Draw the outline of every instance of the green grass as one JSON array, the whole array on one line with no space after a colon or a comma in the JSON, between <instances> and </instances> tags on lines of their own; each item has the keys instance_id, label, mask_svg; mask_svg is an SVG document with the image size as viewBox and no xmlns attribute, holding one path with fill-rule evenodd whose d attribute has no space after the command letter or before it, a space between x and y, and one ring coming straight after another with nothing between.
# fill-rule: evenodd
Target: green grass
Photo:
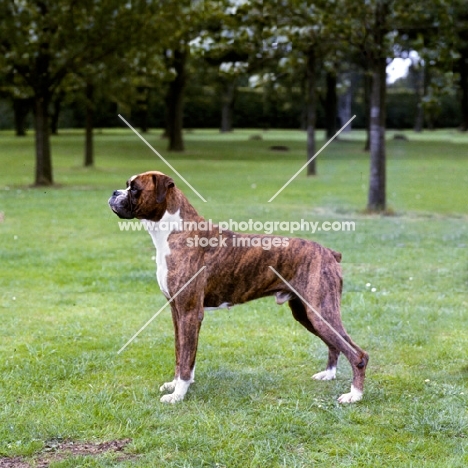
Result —
<instances>
[{"instance_id":1,"label":"green grass","mask_svg":"<svg viewBox=\"0 0 468 468\"><path fill-rule=\"evenodd\" d=\"M257 131L237 131L228 136L202 129L186 135L186 153L168 155L157 131L147 137L208 201L204 203L175 175L175 180L203 215L214 220L351 220L356 222L356 232L298 233L342 252L345 281L342 316L350 335L371 354L364 399L358 404L340 407L335 399L349 388L352 371L343 357L335 382L313 382L311 375L325 367L326 347L294 321L287 306L278 307L271 298L224 310L206 313L198 354L197 379L183 403L168 407L159 402L159 385L173 376L173 338L170 314L164 311L120 356L116 352L165 302L155 280L154 250L146 232L121 232L106 202L112 191L123 186L129 175L153 168L172 174L130 130L108 130L96 135L96 169L81 168L83 141L80 131L64 131L52 140L56 188L30 189L34 171L32 135L20 140L7 131L0 134L0 210L5 215L0 227L0 455L33 457L52 438L92 441L132 438L128 451L139 457L123 463L105 456L96 459L80 458L80 466L255 467L365 466L462 467L468 464L467 364L468 212L468 135L445 131L409 135L409 142L388 140L388 199L395 216L384 217L365 215L370 156L362 151L363 132L354 132L333 143L319 157L317 178L300 176L271 203L266 202L304 162L305 135L294 131L264 131L261 142L247 139ZM267 148L275 143L290 146L288 153L274 153ZM52 463L52 467L76 467L77 459Z\"/></svg>"}]
</instances>

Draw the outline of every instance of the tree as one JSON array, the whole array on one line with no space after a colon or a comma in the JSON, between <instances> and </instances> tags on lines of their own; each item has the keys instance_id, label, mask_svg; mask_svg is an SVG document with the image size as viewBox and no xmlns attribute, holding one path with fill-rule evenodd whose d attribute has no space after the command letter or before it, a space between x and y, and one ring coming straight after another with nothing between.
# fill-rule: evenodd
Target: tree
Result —
<instances>
[{"instance_id":1,"label":"tree","mask_svg":"<svg viewBox=\"0 0 468 468\"><path fill-rule=\"evenodd\" d=\"M304 2L300 0L291 0L279 4L277 17L281 18L272 30L274 34L272 41L278 44L289 44L290 52L284 57L283 66L288 68L299 77L303 77L305 94L304 99L306 106L307 160L311 162L307 165L307 175L313 175L317 173L315 156L316 150L316 120L318 96L317 91L319 74L319 70L326 68L327 60L334 57L343 46L345 36L348 25L347 19L337 20L336 12L340 10L341 1L331 2L325 0ZM327 104L332 107L327 114L327 130L329 135L336 127L336 76L331 65L328 69L328 83Z\"/></svg>"},{"instance_id":2,"label":"tree","mask_svg":"<svg viewBox=\"0 0 468 468\"><path fill-rule=\"evenodd\" d=\"M188 44L184 41L176 49L165 49L165 59L167 64L167 68L173 70L174 75L173 79L169 82L165 99L166 107L166 129L169 140L168 151L184 151L184 145L182 133L183 125L183 114L184 94L187 82L187 62L189 54Z\"/></svg>"},{"instance_id":3,"label":"tree","mask_svg":"<svg viewBox=\"0 0 468 468\"><path fill-rule=\"evenodd\" d=\"M84 153L83 163L84 167L93 167L95 163L94 152L94 137L95 115L96 104L102 96L112 98L113 94L122 93L124 96L127 90L131 93L132 87L127 79L122 79L122 73L128 73L129 68L126 64L127 53L131 53L132 48L130 43L128 50L122 51L122 55L107 55L102 62L98 63L89 62L73 73L70 80L77 91L76 95L79 101L83 103L84 111L84 120L83 124L85 132Z\"/></svg>"},{"instance_id":4,"label":"tree","mask_svg":"<svg viewBox=\"0 0 468 468\"><path fill-rule=\"evenodd\" d=\"M455 0L450 6L452 7L453 29L456 54L458 55L455 68L458 73L458 80L460 92L460 100L462 119L460 126L460 130L464 131L468 131L468 15L466 7L466 2L462 0Z\"/></svg>"},{"instance_id":5,"label":"tree","mask_svg":"<svg viewBox=\"0 0 468 468\"><path fill-rule=\"evenodd\" d=\"M326 71L326 95L324 101L325 117L326 139L328 140L334 136L337 130L337 102L338 104L337 95L337 76L336 71Z\"/></svg>"},{"instance_id":6,"label":"tree","mask_svg":"<svg viewBox=\"0 0 468 468\"><path fill-rule=\"evenodd\" d=\"M395 0L372 0L363 5L358 5L351 0L346 0L346 9L343 13L351 18L353 23L351 42L362 55L362 63L365 67L364 73L369 76L368 98L369 102L369 118L370 175L367 207L368 211L386 211L386 159L385 136L386 80L386 74L387 56L392 55L392 36L388 33L392 32L392 18L395 13Z\"/></svg>"},{"instance_id":7,"label":"tree","mask_svg":"<svg viewBox=\"0 0 468 468\"><path fill-rule=\"evenodd\" d=\"M13 102L14 120L15 130L16 136L26 136L26 119L31 109L31 98L13 97Z\"/></svg>"},{"instance_id":8,"label":"tree","mask_svg":"<svg viewBox=\"0 0 468 468\"><path fill-rule=\"evenodd\" d=\"M409 68L408 73L412 87L416 96L416 112L414 124L414 131L418 133L423 130L424 122L424 111L423 100L427 93L428 76L427 69L424 65L424 61L418 55L414 54L411 58L412 63Z\"/></svg>"},{"instance_id":9,"label":"tree","mask_svg":"<svg viewBox=\"0 0 468 468\"><path fill-rule=\"evenodd\" d=\"M155 32L160 39L156 47L162 56L166 69L167 90L165 95L166 113L166 126L165 133L169 140L168 145L168 151L184 151L184 145L182 133L183 125L183 117L184 95L189 74L190 42L199 35L202 22L212 14L213 9L218 8L217 1L207 1L203 2L184 0L176 2L162 2L159 12L160 27Z\"/></svg>"},{"instance_id":10,"label":"tree","mask_svg":"<svg viewBox=\"0 0 468 468\"><path fill-rule=\"evenodd\" d=\"M417 106L414 127L415 132L421 132L426 122L428 128L434 128L435 118L440 106L442 96L451 92L453 77L453 70L454 44L456 50L457 40L457 34L454 25L454 4L451 0L433 0L423 4L419 2L413 5L405 15L399 14L402 19L397 26L397 33L393 50L395 55L404 58L410 57L411 65L409 69L409 81L415 93Z\"/></svg>"},{"instance_id":11,"label":"tree","mask_svg":"<svg viewBox=\"0 0 468 468\"><path fill-rule=\"evenodd\" d=\"M11 98L13 106L14 118L14 127L16 136L21 137L26 136L26 120L33 107L33 100L29 89L22 84L19 80L15 79L14 75L10 71L4 78L2 87L6 90L6 94Z\"/></svg>"},{"instance_id":12,"label":"tree","mask_svg":"<svg viewBox=\"0 0 468 468\"><path fill-rule=\"evenodd\" d=\"M367 208L371 211L382 211L386 209L386 162L385 139L386 81L386 56L385 41L389 28L390 0L377 1L374 12L374 19L372 29L372 46L367 49L368 57L370 61L371 74L370 113L370 177Z\"/></svg>"},{"instance_id":13,"label":"tree","mask_svg":"<svg viewBox=\"0 0 468 468\"><path fill-rule=\"evenodd\" d=\"M22 81L15 79L15 75L0 61L0 97L11 99L14 116L14 125L16 136L21 137L26 136L26 120L29 113L32 109L32 97L29 89L23 85Z\"/></svg>"},{"instance_id":14,"label":"tree","mask_svg":"<svg viewBox=\"0 0 468 468\"><path fill-rule=\"evenodd\" d=\"M52 100L52 110L50 122L51 130L51 135L58 135L58 126L59 118L62 107L63 102L66 96L65 90L61 89L56 91L54 98Z\"/></svg>"},{"instance_id":15,"label":"tree","mask_svg":"<svg viewBox=\"0 0 468 468\"><path fill-rule=\"evenodd\" d=\"M127 37L131 37L131 11L130 4L124 4L116 0L104 0L100 2L89 0L68 1L64 0L26 0L19 2L0 2L0 45L2 68L6 68L30 90L34 100L36 162L35 175L35 185L53 185L53 177L50 138L49 107L56 91L66 76L72 71L80 69L85 64L100 61L112 53L117 53L126 46L121 39L121 31L126 31Z\"/></svg>"},{"instance_id":16,"label":"tree","mask_svg":"<svg viewBox=\"0 0 468 468\"><path fill-rule=\"evenodd\" d=\"M389 33L393 32L395 16L398 12L395 8L396 0L373 0L359 5L351 0L346 0L343 14L351 18L353 25L351 29L352 35L350 41L363 56L363 62L366 67L365 72L370 78L369 103L370 110L369 121L370 171L370 175L367 208L370 211L386 211L386 160L385 137L386 85L386 73L387 57L392 55L392 37Z\"/></svg>"},{"instance_id":17,"label":"tree","mask_svg":"<svg viewBox=\"0 0 468 468\"><path fill-rule=\"evenodd\" d=\"M212 9L212 14L203 21L199 36L192 40L190 44L192 53L197 57L202 57L208 65L214 68L217 76L217 87L220 93L221 109L221 120L220 129L221 133L233 131L233 108L238 84L241 78L254 70L258 60L255 60L256 45L252 38L256 25L251 23L256 14L255 7L252 9L250 4L243 5L239 2L225 1L219 3L219 9Z\"/></svg>"},{"instance_id":18,"label":"tree","mask_svg":"<svg viewBox=\"0 0 468 468\"><path fill-rule=\"evenodd\" d=\"M351 18L352 24L350 41L363 55L364 62L367 66L365 72L369 73L371 81L369 101L370 109L370 177L367 207L369 211L381 212L386 210L386 166L385 133L386 68L387 58L395 55L403 42L419 31L425 32L429 31L436 40L438 51L444 56L444 60L439 60L440 67L446 60L447 42L447 29L449 10L446 0L433 0L429 2L402 0L370 0L362 4L358 4L352 0L345 0L343 14ZM431 47L430 54L437 55ZM433 89L443 89L442 84Z\"/></svg>"},{"instance_id":19,"label":"tree","mask_svg":"<svg viewBox=\"0 0 468 468\"><path fill-rule=\"evenodd\" d=\"M247 63L242 61L230 62L222 61L219 66L218 80L221 98L221 115L220 132L223 133L231 132L233 129L233 111L237 88L241 77L247 72Z\"/></svg>"}]
</instances>

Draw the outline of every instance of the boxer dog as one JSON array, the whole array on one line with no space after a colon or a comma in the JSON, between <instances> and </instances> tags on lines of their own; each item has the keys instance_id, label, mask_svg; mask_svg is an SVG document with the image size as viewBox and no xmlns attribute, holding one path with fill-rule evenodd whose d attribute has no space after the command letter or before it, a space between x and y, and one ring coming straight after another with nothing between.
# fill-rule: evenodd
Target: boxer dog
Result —
<instances>
[{"instance_id":1,"label":"boxer dog","mask_svg":"<svg viewBox=\"0 0 468 468\"><path fill-rule=\"evenodd\" d=\"M127 180L127 189L114 191L109 200L110 207L121 219L140 219L150 234L156 247L157 279L163 293L170 303L175 334L175 378L161 386L160 392L170 392L161 397L162 402L173 403L183 400L190 384L194 382L195 363L199 333L205 310L232 306L266 296L275 296L278 304L288 303L294 318L310 332L318 336L328 347L327 369L312 376L319 381L335 379L338 356L342 352L350 362L353 373L351 391L338 397L339 403L353 403L362 398L368 354L352 341L342 324L340 306L342 289L341 254L311 241L295 238L237 233L221 229L216 225L210 225L201 217L169 176L157 171L151 171L134 176ZM203 238L205 242L195 242Z\"/></svg>"}]
</instances>

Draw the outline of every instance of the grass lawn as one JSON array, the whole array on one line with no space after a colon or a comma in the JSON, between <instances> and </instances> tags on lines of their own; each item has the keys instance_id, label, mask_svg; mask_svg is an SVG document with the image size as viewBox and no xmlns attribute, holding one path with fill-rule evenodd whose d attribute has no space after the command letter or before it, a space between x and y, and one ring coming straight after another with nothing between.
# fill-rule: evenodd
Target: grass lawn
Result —
<instances>
[{"instance_id":1,"label":"grass lawn","mask_svg":"<svg viewBox=\"0 0 468 468\"><path fill-rule=\"evenodd\" d=\"M305 134L297 131L264 131L262 140L249 140L254 131L237 131L230 135L201 129L186 134L186 153L168 155L159 131L148 133L148 139L207 200L205 204L128 129L102 131L96 135L96 168L82 168L83 137L79 131L64 131L52 140L56 188L30 189L34 171L33 136L18 139L9 132L0 132L0 349L0 457L20 456L34 467L39 453L56 441L98 442L131 438L125 450L135 457L120 461L115 454L70 457L52 462L50 467L269 467L464 467L468 465L467 363L468 249L468 136L447 130L416 135L407 131L409 141L394 140L388 132L388 201L394 216L365 215L370 156L362 151L363 133L354 132L332 143L318 158L318 177L299 176L271 203L266 203L305 161ZM197 359L197 380L182 403L170 407L159 402L159 385L173 377L173 334L170 313L167 309L119 356L116 351L166 302L155 280L154 248L146 232L120 232L117 218L107 207L107 198L133 174L153 168L169 173L205 218L268 221L355 221L355 232L300 232L295 235L316 240L342 253L345 279L342 312L344 324L354 340L371 354L363 401L343 407L335 399L350 388L351 369L342 356L335 381L317 382L310 377L325 367L327 348L292 319L288 306L279 307L271 297L227 310L206 312ZM270 145L288 145L289 152L272 152Z\"/></svg>"}]
</instances>

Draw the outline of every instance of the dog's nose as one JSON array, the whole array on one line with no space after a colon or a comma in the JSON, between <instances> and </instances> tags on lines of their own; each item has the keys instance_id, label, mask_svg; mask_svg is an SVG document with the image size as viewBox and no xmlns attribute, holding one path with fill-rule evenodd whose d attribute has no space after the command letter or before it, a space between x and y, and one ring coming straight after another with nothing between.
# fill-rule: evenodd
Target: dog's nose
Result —
<instances>
[{"instance_id":1,"label":"dog's nose","mask_svg":"<svg viewBox=\"0 0 468 468\"><path fill-rule=\"evenodd\" d=\"M119 191L117 190L116 189L113 193L113 196L118 196L119 195Z\"/></svg>"}]
</instances>

